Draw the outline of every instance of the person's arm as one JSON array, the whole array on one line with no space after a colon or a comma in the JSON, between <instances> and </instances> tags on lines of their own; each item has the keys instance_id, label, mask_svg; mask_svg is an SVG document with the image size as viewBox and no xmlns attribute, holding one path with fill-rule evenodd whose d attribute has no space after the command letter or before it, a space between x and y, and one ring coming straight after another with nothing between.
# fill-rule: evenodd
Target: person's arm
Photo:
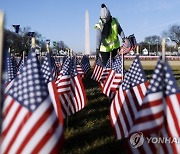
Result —
<instances>
[{"instance_id":1,"label":"person's arm","mask_svg":"<svg viewBox=\"0 0 180 154\"><path fill-rule=\"evenodd\" d=\"M96 49L100 49L101 40L102 36L100 29L97 29L96 32Z\"/></svg>"},{"instance_id":2,"label":"person's arm","mask_svg":"<svg viewBox=\"0 0 180 154\"><path fill-rule=\"evenodd\" d=\"M119 24L118 29L118 33L121 37L124 43L125 37L125 35L123 30L121 26L120 25L119 23L118 26Z\"/></svg>"},{"instance_id":3,"label":"person's arm","mask_svg":"<svg viewBox=\"0 0 180 154\"><path fill-rule=\"evenodd\" d=\"M98 59L100 50L101 41L102 35L100 29L97 29L96 32L96 59Z\"/></svg>"}]
</instances>

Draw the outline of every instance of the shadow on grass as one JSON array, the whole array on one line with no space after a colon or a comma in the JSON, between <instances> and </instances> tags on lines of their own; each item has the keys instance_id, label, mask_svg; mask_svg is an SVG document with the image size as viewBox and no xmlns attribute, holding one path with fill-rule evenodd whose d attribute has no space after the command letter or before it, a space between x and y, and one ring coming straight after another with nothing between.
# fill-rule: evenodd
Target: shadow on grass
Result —
<instances>
[{"instance_id":1,"label":"shadow on grass","mask_svg":"<svg viewBox=\"0 0 180 154\"><path fill-rule=\"evenodd\" d=\"M124 145L126 142L122 140L120 140L115 142L110 142L101 146L99 146L95 148L88 151L87 154L93 154L91 153L96 154L102 153L103 150L103 154L125 154L125 145Z\"/></svg>"}]
</instances>

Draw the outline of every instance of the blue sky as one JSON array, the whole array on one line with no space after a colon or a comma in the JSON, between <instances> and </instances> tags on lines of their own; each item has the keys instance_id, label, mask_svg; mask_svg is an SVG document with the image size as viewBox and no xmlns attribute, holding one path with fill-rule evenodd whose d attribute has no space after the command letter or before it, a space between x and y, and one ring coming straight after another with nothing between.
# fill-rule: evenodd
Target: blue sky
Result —
<instances>
[{"instance_id":1,"label":"blue sky","mask_svg":"<svg viewBox=\"0 0 180 154\"><path fill-rule=\"evenodd\" d=\"M126 36L131 34L135 34L137 42L143 41L145 36L157 35L161 36L162 32L167 29L169 25L176 24L180 25L180 0L95 0L31 0L27 1L21 0L1 0L0 5L0 10L5 11L5 27L13 31L12 24L19 24L23 27L30 26L32 31L36 31L52 41L59 41L61 40L76 52L84 52L85 46L85 12L87 9L89 13L90 31L90 43L91 51L95 51L95 43L96 31L94 30L94 26L98 21L100 14L100 7L102 3L106 4L110 11L112 16L117 17L124 31Z\"/></svg>"}]
</instances>

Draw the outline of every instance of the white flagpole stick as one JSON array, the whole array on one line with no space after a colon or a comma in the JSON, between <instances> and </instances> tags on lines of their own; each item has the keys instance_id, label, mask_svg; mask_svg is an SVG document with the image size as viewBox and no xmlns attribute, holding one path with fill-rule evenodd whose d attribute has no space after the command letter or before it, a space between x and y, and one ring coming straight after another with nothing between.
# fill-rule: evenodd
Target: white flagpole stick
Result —
<instances>
[{"instance_id":1,"label":"white flagpole stick","mask_svg":"<svg viewBox=\"0 0 180 154\"><path fill-rule=\"evenodd\" d=\"M0 12L0 87L2 87L2 67L3 61L2 63L3 57L3 49L4 35L4 13L2 12ZM2 100L2 88L0 88L0 96L1 94L0 99L0 103Z\"/></svg>"},{"instance_id":2,"label":"white flagpole stick","mask_svg":"<svg viewBox=\"0 0 180 154\"><path fill-rule=\"evenodd\" d=\"M25 62L25 51L23 51L23 65Z\"/></svg>"},{"instance_id":3,"label":"white flagpole stick","mask_svg":"<svg viewBox=\"0 0 180 154\"><path fill-rule=\"evenodd\" d=\"M162 45L162 61L163 61L163 63L165 63L165 51L166 49L165 50L166 46L165 45L166 45L166 39L164 38L162 39L162 44L161 45ZM160 144L158 144L158 146L157 146L157 154L159 154L160 151ZM162 79L162 81L161 80L162 84L163 84L164 81L164 74ZM158 132L158 137L160 137L160 131ZM163 101L164 101L164 98L163 98ZM162 85L163 86L163 85Z\"/></svg>"},{"instance_id":4,"label":"white flagpole stick","mask_svg":"<svg viewBox=\"0 0 180 154\"><path fill-rule=\"evenodd\" d=\"M123 52L121 52L121 56L122 66L122 83L124 79L124 56Z\"/></svg>"},{"instance_id":5,"label":"white flagpole stick","mask_svg":"<svg viewBox=\"0 0 180 154\"><path fill-rule=\"evenodd\" d=\"M32 48L36 49L34 48L36 48L35 37L32 37L31 40L32 44Z\"/></svg>"},{"instance_id":6,"label":"white flagpole stick","mask_svg":"<svg viewBox=\"0 0 180 154\"><path fill-rule=\"evenodd\" d=\"M48 54L50 51L49 47L49 43L48 44L47 42L46 47Z\"/></svg>"},{"instance_id":7,"label":"white flagpole stick","mask_svg":"<svg viewBox=\"0 0 180 154\"><path fill-rule=\"evenodd\" d=\"M136 54L139 55L139 46L137 44L136 49Z\"/></svg>"},{"instance_id":8,"label":"white flagpole stick","mask_svg":"<svg viewBox=\"0 0 180 154\"><path fill-rule=\"evenodd\" d=\"M164 63L165 61L165 52L166 40L164 37L162 40L162 59Z\"/></svg>"},{"instance_id":9,"label":"white flagpole stick","mask_svg":"<svg viewBox=\"0 0 180 154\"><path fill-rule=\"evenodd\" d=\"M3 62L3 51L4 37L4 13L0 11L0 88L1 86L0 91L0 133L1 131L1 123L2 117L1 119L2 115L2 106L3 98L2 100L3 93L2 88L3 90L2 85L2 74L3 64L2 66Z\"/></svg>"}]
</instances>

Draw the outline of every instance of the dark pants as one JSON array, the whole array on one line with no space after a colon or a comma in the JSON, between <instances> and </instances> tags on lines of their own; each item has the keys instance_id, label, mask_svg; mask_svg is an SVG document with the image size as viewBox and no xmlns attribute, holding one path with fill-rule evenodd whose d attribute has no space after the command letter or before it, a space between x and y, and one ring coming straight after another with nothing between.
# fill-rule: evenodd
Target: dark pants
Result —
<instances>
[{"instance_id":1,"label":"dark pants","mask_svg":"<svg viewBox=\"0 0 180 154\"><path fill-rule=\"evenodd\" d=\"M102 61L104 65L105 67L108 60L110 57L110 52L100 52L102 59ZM119 48L118 48L116 49L115 49L111 51L112 55L112 59L113 58L117 55L117 52Z\"/></svg>"}]
</instances>

